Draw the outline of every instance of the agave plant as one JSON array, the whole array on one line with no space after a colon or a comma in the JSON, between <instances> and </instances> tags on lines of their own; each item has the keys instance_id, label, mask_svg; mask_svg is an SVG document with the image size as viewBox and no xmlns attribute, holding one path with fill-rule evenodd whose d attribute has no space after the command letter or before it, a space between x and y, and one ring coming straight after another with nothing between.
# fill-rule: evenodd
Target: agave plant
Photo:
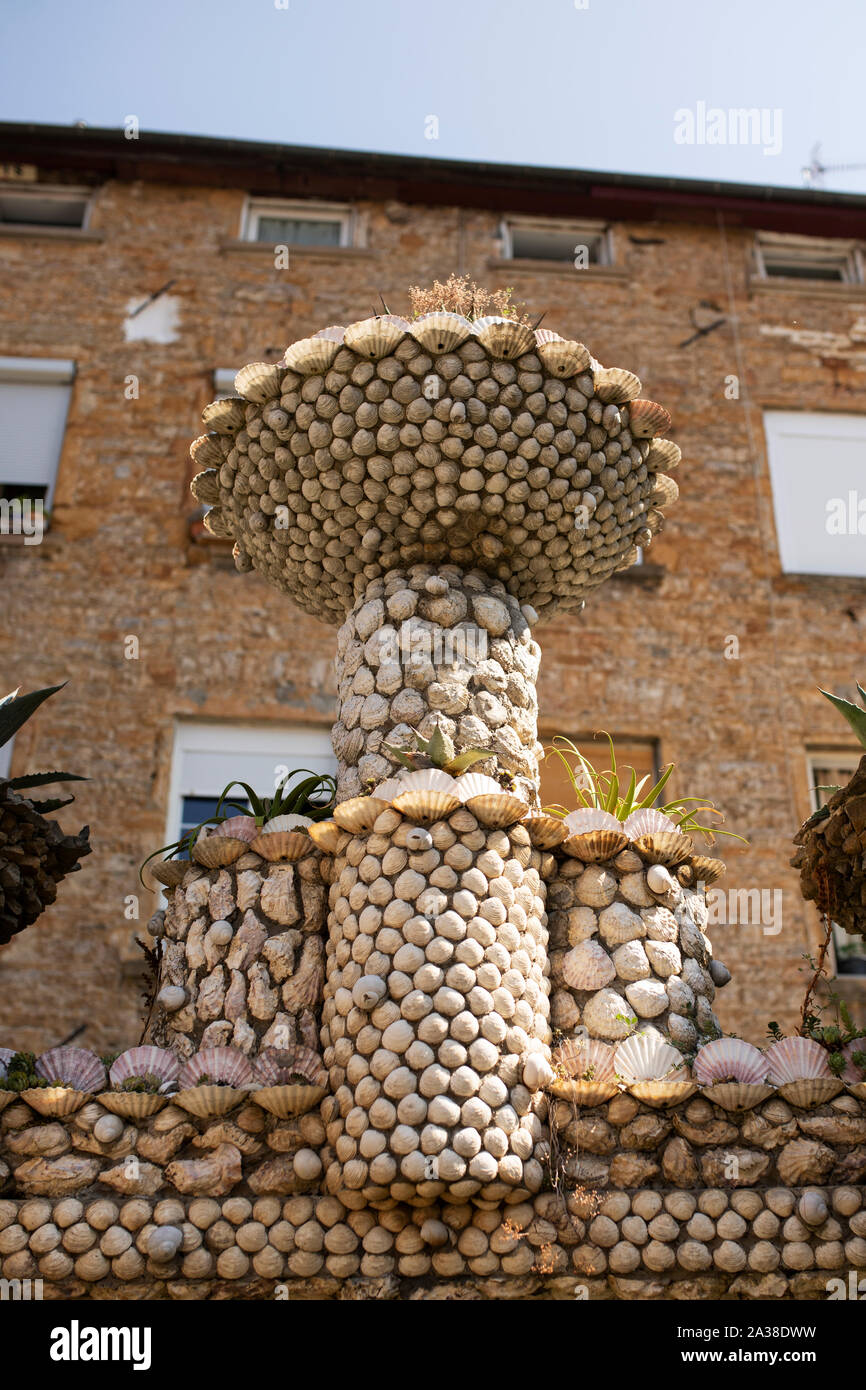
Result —
<instances>
[{"instance_id":1,"label":"agave plant","mask_svg":"<svg viewBox=\"0 0 866 1390\"><path fill-rule=\"evenodd\" d=\"M648 775L638 780L635 768L629 767L630 776L627 783L620 776L613 740L609 734L603 733L609 744L610 768L600 772L569 738L558 734L547 751L546 758L557 757L566 770L578 807L604 811L623 823L633 812L652 807L671 819L684 834L701 834L710 846L714 843L716 833L746 842L743 837L722 829L717 825L705 825L700 822L706 815L723 819L722 813L711 802L699 797L678 798L663 804L655 804L675 769L674 762L667 765L654 785L645 790L650 779ZM555 804L544 808L545 813L562 818L569 814L569 808Z\"/></svg>"},{"instance_id":2,"label":"agave plant","mask_svg":"<svg viewBox=\"0 0 866 1390\"><path fill-rule=\"evenodd\" d=\"M412 771L428 768L438 768L455 777L477 762L496 756L493 750L474 747L465 750L457 754L452 739L437 726L428 741L415 731L415 749L400 748L386 743L382 743L382 748L392 760Z\"/></svg>"},{"instance_id":3,"label":"agave plant","mask_svg":"<svg viewBox=\"0 0 866 1390\"><path fill-rule=\"evenodd\" d=\"M866 759L865 755L845 787L821 787L817 790L833 793L828 801L805 822L794 839L798 849L791 863L801 873L801 892L806 900L813 901L828 921L833 920L849 934L866 936L866 822L862 813L866 800ZM866 751L866 691L857 683L861 706L823 689L819 692L840 712L854 733L861 747Z\"/></svg>"},{"instance_id":4,"label":"agave plant","mask_svg":"<svg viewBox=\"0 0 866 1390\"><path fill-rule=\"evenodd\" d=\"M33 922L56 897L57 885L65 875L80 868L79 860L90 852L89 831L86 826L75 836L64 834L57 822L46 819L48 814L74 801L72 795L34 799L26 795L32 789L87 779L78 774L56 770L24 774L0 782L0 945ZM63 688L63 684L22 694L17 689L0 701L0 747L6 744L44 701Z\"/></svg>"}]
</instances>

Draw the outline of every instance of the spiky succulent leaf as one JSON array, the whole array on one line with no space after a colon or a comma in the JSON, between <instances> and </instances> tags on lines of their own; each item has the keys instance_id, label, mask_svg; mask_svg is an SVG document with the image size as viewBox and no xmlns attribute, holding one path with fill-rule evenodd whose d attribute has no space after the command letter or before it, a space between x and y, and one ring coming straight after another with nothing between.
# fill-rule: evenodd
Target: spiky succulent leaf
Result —
<instances>
[{"instance_id":1,"label":"spiky succulent leaf","mask_svg":"<svg viewBox=\"0 0 866 1390\"><path fill-rule=\"evenodd\" d=\"M0 701L0 747L8 742L17 731L32 715L42 702L64 687L65 683L20 695L16 689Z\"/></svg>"},{"instance_id":2,"label":"spiky succulent leaf","mask_svg":"<svg viewBox=\"0 0 866 1390\"><path fill-rule=\"evenodd\" d=\"M48 814L74 802L74 797L70 796L65 798L60 797L41 800L32 800L30 803L35 811L43 815Z\"/></svg>"},{"instance_id":3,"label":"spiky succulent leaf","mask_svg":"<svg viewBox=\"0 0 866 1390\"><path fill-rule=\"evenodd\" d=\"M51 771L40 773L28 774L12 778L9 782L10 787L16 791L59 783L74 780L89 780L87 777L62 771Z\"/></svg>"},{"instance_id":4,"label":"spiky succulent leaf","mask_svg":"<svg viewBox=\"0 0 866 1390\"><path fill-rule=\"evenodd\" d=\"M451 758L444 766L444 770L453 775L461 773L475 763L496 756L492 750L475 747L466 750Z\"/></svg>"},{"instance_id":5,"label":"spiky succulent leaf","mask_svg":"<svg viewBox=\"0 0 866 1390\"><path fill-rule=\"evenodd\" d=\"M833 704L846 720L863 748L866 749L866 708L862 708L850 701L819 688L819 692ZM866 706L866 693L858 684L857 688Z\"/></svg>"},{"instance_id":6,"label":"spiky succulent leaf","mask_svg":"<svg viewBox=\"0 0 866 1390\"><path fill-rule=\"evenodd\" d=\"M454 758L455 752L453 741L442 732L441 727L437 725L429 740L425 742L416 736L419 748L428 756L436 767L444 768L448 762Z\"/></svg>"}]
</instances>

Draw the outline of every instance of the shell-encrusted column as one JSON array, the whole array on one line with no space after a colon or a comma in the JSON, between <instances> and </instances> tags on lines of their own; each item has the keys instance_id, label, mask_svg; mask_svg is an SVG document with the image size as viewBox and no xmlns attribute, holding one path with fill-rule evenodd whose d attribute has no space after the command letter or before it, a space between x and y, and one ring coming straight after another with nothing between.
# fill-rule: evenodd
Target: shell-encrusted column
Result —
<instances>
[{"instance_id":1,"label":"shell-encrusted column","mask_svg":"<svg viewBox=\"0 0 866 1390\"><path fill-rule=\"evenodd\" d=\"M225 868L207 870L191 862L180 886L168 891L168 907L152 919L148 930L164 940L159 985L146 1040L188 1057L200 1048L231 1045L252 1056L265 1047L289 1048L300 1042L318 1052L318 1011L322 997L327 889L322 869L330 863L316 849L296 863L269 863L250 851Z\"/></svg>"},{"instance_id":2,"label":"shell-encrusted column","mask_svg":"<svg viewBox=\"0 0 866 1390\"><path fill-rule=\"evenodd\" d=\"M548 883L551 943L552 1025L567 1036L581 1027L592 1037L615 1042L647 1024L669 1038L685 1055L722 1032L712 1007L716 988L730 980L728 969L712 958L712 946L705 932L709 914L702 886L683 886L675 871L647 865L635 851L626 848L609 862L589 863L557 854L558 870ZM695 877L686 865L679 872L684 879Z\"/></svg>"},{"instance_id":3,"label":"shell-encrusted column","mask_svg":"<svg viewBox=\"0 0 866 1390\"><path fill-rule=\"evenodd\" d=\"M549 1040L545 892L539 873L541 858L520 823L506 830L485 829L465 807L425 828L388 807L367 835L341 835L334 862L322 1042L333 1095L322 1108L336 1159L326 1177L332 1190L359 1189L370 1201L391 1198L422 1204L443 1193L455 1201L477 1194L494 1201L516 1191L535 1192L541 1185L547 1148L542 1126L521 1076L526 1051Z\"/></svg>"},{"instance_id":4,"label":"shell-encrusted column","mask_svg":"<svg viewBox=\"0 0 866 1390\"><path fill-rule=\"evenodd\" d=\"M410 742L413 729L428 737L437 723L459 751L471 747L491 748L500 766L513 775L531 800L536 796L538 776L537 699L535 686L541 653L528 628L535 611L519 604L503 585L478 571L465 572L448 564L437 568L420 564L370 582L339 631L337 667L340 713L331 735L340 767L340 799L351 797L393 773L395 764L380 751L383 741L395 744Z\"/></svg>"}]
</instances>

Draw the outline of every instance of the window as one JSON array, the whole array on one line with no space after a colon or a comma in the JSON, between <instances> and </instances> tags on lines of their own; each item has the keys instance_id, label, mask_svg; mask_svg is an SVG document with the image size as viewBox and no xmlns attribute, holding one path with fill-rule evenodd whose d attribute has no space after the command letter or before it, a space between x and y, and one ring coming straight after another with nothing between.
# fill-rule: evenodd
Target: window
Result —
<instances>
[{"instance_id":1,"label":"window","mask_svg":"<svg viewBox=\"0 0 866 1390\"><path fill-rule=\"evenodd\" d=\"M25 189L17 186L0 185L0 224L81 229L86 228L89 210L90 190L77 188L30 185Z\"/></svg>"},{"instance_id":2,"label":"window","mask_svg":"<svg viewBox=\"0 0 866 1390\"><path fill-rule=\"evenodd\" d=\"M234 380L239 368L216 368L213 373L213 388L217 397L236 395Z\"/></svg>"},{"instance_id":3,"label":"window","mask_svg":"<svg viewBox=\"0 0 866 1390\"><path fill-rule=\"evenodd\" d=\"M783 572L863 577L866 572L866 415L767 411L764 415L777 535Z\"/></svg>"},{"instance_id":4,"label":"window","mask_svg":"<svg viewBox=\"0 0 866 1390\"><path fill-rule=\"evenodd\" d=\"M759 233L756 240L755 257L759 277L766 279L777 278L855 284L863 283L862 266L859 250L854 242L838 239L827 239L779 234Z\"/></svg>"},{"instance_id":5,"label":"window","mask_svg":"<svg viewBox=\"0 0 866 1390\"><path fill-rule=\"evenodd\" d=\"M63 439L75 367L72 361L0 357L0 498L40 500L46 507L50 507Z\"/></svg>"},{"instance_id":6,"label":"window","mask_svg":"<svg viewBox=\"0 0 866 1390\"><path fill-rule=\"evenodd\" d=\"M654 740L619 739L613 734L618 770L622 781L622 769L626 769L623 791L627 789L632 766L635 770L638 782L646 775L650 778L643 791L648 791L658 778L658 750ZM542 806L557 804L566 806L568 810L577 809L574 792L561 760L554 755L547 758L540 763L540 801ZM609 767L609 751L606 739L587 736L570 736L580 751L597 770L604 771ZM544 733L539 736L547 749L551 744L553 735Z\"/></svg>"},{"instance_id":7,"label":"window","mask_svg":"<svg viewBox=\"0 0 866 1390\"><path fill-rule=\"evenodd\" d=\"M810 754L809 761L810 796L813 811L826 804L834 794L834 788L845 786L858 766L862 755L856 752L828 752ZM866 975L866 945L863 940L846 932L834 922L833 931L833 943L836 960L837 974Z\"/></svg>"},{"instance_id":8,"label":"window","mask_svg":"<svg viewBox=\"0 0 866 1390\"><path fill-rule=\"evenodd\" d=\"M348 205L256 200L250 200L245 211L243 233L244 240L265 243L270 245L281 244L298 247L346 247L352 244L352 214Z\"/></svg>"},{"instance_id":9,"label":"window","mask_svg":"<svg viewBox=\"0 0 866 1390\"><path fill-rule=\"evenodd\" d=\"M533 219L508 219L501 226L502 258L539 260L565 264L579 269L589 265L609 265L612 259L609 232L602 223L574 224Z\"/></svg>"},{"instance_id":10,"label":"window","mask_svg":"<svg viewBox=\"0 0 866 1390\"><path fill-rule=\"evenodd\" d=\"M213 813L220 793L233 780L246 782L260 795L270 793L286 774L297 768L336 774L336 762L328 732L319 727L295 725L281 727L179 722L175 730L166 836L166 843L177 841L181 834Z\"/></svg>"}]
</instances>

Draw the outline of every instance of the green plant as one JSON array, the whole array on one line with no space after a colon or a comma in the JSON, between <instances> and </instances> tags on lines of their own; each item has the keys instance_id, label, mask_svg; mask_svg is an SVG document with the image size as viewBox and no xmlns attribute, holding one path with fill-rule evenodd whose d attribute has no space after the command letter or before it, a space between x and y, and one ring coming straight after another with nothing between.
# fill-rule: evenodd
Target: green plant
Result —
<instances>
[{"instance_id":1,"label":"green plant","mask_svg":"<svg viewBox=\"0 0 866 1390\"><path fill-rule=\"evenodd\" d=\"M36 1057L33 1053L21 1051L14 1054L7 1064L6 1077L3 1084L5 1089L19 1093L31 1089L44 1089L53 1084L46 1079L38 1076L35 1070Z\"/></svg>"},{"instance_id":2,"label":"green plant","mask_svg":"<svg viewBox=\"0 0 866 1390\"><path fill-rule=\"evenodd\" d=\"M251 815L259 826L278 816L291 814L302 815L313 821L325 820L334 806L336 795L336 779L328 773L312 773L307 769L296 769L281 781L272 796L259 797L248 784L238 781L231 782L220 795L215 814L219 818L224 819L223 810L228 807L235 813ZM241 787L247 795L246 803L229 799L229 794L234 787ZM291 787L292 780L305 773L309 775L299 785Z\"/></svg>"},{"instance_id":3,"label":"green plant","mask_svg":"<svg viewBox=\"0 0 866 1390\"><path fill-rule=\"evenodd\" d=\"M866 691L857 683L857 689L863 707L820 688L819 692L840 712L850 726L862 747L866 750ZM817 809L807 824L817 824L831 815L827 804ZM838 784L817 786L814 790L834 793L841 790Z\"/></svg>"},{"instance_id":4,"label":"green plant","mask_svg":"<svg viewBox=\"0 0 866 1390\"><path fill-rule=\"evenodd\" d=\"M411 770L418 770L426 768L437 768L456 776L475 763L496 756L492 750L474 747L457 754L452 740L437 726L429 740L425 740L416 732L414 736L416 745L414 751L383 743L382 748L392 760Z\"/></svg>"},{"instance_id":5,"label":"green plant","mask_svg":"<svg viewBox=\"0 0 866 1390\"><path fill-rule=\"evenodd\" d=\"M162 1083L158 1076L151 1074L146 1074L136 1077L130 1077L123 1081L117 1089L121 1091L131 1093L158 1094Z\"/></svg>"},{"instance_id":6,"label":"green plant","mask_svg":"<svg viewBox=\"0 0 866 1390\"><path fill-rule=\"evenodd\" d=\"M621 780L613 740L609 734L603 733L608 742L610 755L610 769L598 771L572 741L563 735L556 735L544 759L556 756L565 768L579 808L601 809L624 822L633 811L653 807L674 770L675 764L667 764L657 782L647 791L643 791L650 779L648 775L638 781L635 768L627 768L631 775L626 786ZM702 825L698 818L708 814L722 819L722 814L711 802L699 797L684 797L654 807L674 821L683 833L700 833L711 846L717 833L747 842L742 837L717 826ZM569 813L567 808L556 804L543 808L547 814L563 817Z\"/></svg>"},{"instance_id":7,"label":"green plant","mask_svg":"<svg viewBox=\"0 0 866 1390\"><path fill-rule=\"evenodd\" d=\"M0 700L0 747L6 744L27 721L44 701L63 688L66 682L57 685L20 695L17 689ZM34 788L73 781L89 780L81 775L60 771L51 771L23 775L8 779L8 786L16 792L27 791ZM28 799L33 808L41 814L47 814L71 803L75 797L70 796L39 800Z\"/></svg>"}]
</instances>

